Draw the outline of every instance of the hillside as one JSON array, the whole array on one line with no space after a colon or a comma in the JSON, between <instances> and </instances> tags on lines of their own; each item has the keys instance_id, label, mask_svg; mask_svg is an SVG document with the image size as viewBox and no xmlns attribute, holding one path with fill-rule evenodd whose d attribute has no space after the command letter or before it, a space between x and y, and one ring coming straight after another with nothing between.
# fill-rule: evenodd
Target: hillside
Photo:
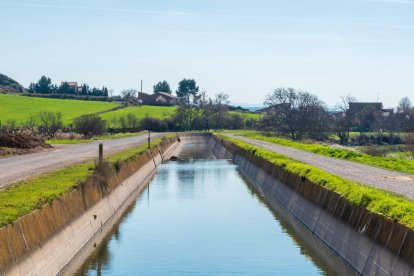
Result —
<instances>
[{"instance_id":1,"label":"hillside","mask_svg":"<svg viewBox=\"0 0 414 276\"><path fill-rule=\"evenodd\" d=\"M20 84L16 81L6 76L7 75L0 74L0 93L22 93L27 92L25 88Z\"/></svg>"},{"instance_id":2,"label":"hillside","mask_svg":"<svg viewBox=\"0 0 414 276\"><path fill-rule=\"evenodd\" d=\"M146 116L161 119L169 117L175 113L176 107L158 106L142 106L128 107L113 111L110 111L118 104L109 102L103 102L61 99L55 99L31 97L22 96L14 94L0 94L0 120L3 124L9 121L13 121L20 125L28 121L31 116L36 116L41 111L61 112L63 119L65 125L72 123L73 119L84 114L91 114L105 112L99 115L107 122L109 127L120 128L120 117L125 117L130 113L134 114L139 120L145 118ZM230 111L230 114L239 114L244 120L249 119L260 119L261 114L257 114L245 112Z\"/></svg>"},{"instance_id":3,"label":"hillside","mask_svg":"<svg viewBox=\"0 0 414 276\"><path fill-rule=\"evenodd\" d=\"M109 110L117 106L117 104L109 102L82 101L80 100L67 100L53 99L29 97L7 94L0 94L0 122L5 123L8 121L15 121L19 126L25 122L32 116L36 116L41 111L61 112L65 124L71 123L74 118L84 114L90 114Z\"/></svg>"}]
</instances>

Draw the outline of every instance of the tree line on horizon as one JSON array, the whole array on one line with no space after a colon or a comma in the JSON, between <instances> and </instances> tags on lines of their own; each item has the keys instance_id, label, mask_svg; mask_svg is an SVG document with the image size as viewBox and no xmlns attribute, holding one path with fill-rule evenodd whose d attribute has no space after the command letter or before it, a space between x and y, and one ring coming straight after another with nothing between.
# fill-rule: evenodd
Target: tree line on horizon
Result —
<instances>
[{"instance_id":1,"label":"tree line on horizon","mask_svg":"<svg viewBox=\"0 0 414 276\"><path fill-rule=\"evenodd\" d=\"M40 94L50 94L73 95L89 96L100 97L109 97L109 92L107 87L98 88L94 87L92 88L87 84L83 84L79 87L71 87L68 82L62 82L60 86L53 84L51 79L43 75L36 83L31 83L28 89L29 93Z\"/></svg>"}]
</instances>

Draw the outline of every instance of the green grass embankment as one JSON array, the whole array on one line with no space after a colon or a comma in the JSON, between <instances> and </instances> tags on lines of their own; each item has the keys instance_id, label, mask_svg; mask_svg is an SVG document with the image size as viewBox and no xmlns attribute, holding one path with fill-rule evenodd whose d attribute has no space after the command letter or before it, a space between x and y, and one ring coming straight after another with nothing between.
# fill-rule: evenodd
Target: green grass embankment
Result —
<instances>
[{"instance_id":1,"label":"green grass embankment","mask_svg":"<svg viewBox=\"0 0 414 276\"><path fill-rule=\"evenodd\" d=\"M353 204L363 206L375 213L381 214L393 220L398 221L414 229L414 201L408 199L402 196L399 196L389 192L360 184L329 173L313 166L297 161L286 156L269 151L252 145L237 139L225 136L220 134L215 134L219 137L225 140L230 141L247 151L257 156L267 160L278 166L282 167L287 171L307 179L316 184L322 186L339 194Z\"/></svg>"},{"instance_id":2,"label":"green grass embankment","mask_svg":"<svg viewBox=\"0 0 414 276\"><path fill-rule=\"evenodd\" d=\"M19 218L36 210L69 192L76 187L87 180L94 172L95 166L93 162L89 162L81 164L74 165L48 173L42 175L16 184L0 191L0 227L13 222ZM147 150L147 145L145 144L110 156L105 159L112 165L116 163L126 164L134 159ZM151 145L155 146L161 143L162 138L152 140ZM175 135L174 134L165 136L167 139Z\"/></svg>"},{"instance_id":3,"label":"green grass embankment","mask_svg":"<svg viewBox=\"0 0 414 276\"><path fill-rule=\"evenodd\" d=\"M325 145L313 144L307 144L281 138L273 137L269 137L261 135L257 132L244 131L241 131L232 133L249 138L260 140L294 148L313 153L325 156L337 158L352 161L366 164L390 170L413 174L414 174L414 160L409 160L401 158L389 157L373 156L359 152L340 148L333 148Z\"/></svg>"},{"instance_id":4,"label":"green grass embankment","mask_svg":"<svg viewBox=\"0 0 414 276\"><path fill-rule=\"evenodd\" d=\"M62 112L62 120L65 125L72 123L73 119L85 114L92 114L109 110L118 106L116 103L91 101L54 99L31 97L7 94L0 94L0 119L3 124L9 121L15 121L19 126L27 121L32 116L37 116L41 111L58 112Z\"/></svg>"}]
</instances>

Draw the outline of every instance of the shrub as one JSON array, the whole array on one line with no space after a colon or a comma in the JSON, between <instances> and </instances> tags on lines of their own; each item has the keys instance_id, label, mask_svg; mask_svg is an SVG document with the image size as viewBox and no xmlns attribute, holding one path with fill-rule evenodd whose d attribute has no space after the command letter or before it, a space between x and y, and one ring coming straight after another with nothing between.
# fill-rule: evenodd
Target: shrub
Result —
<instances>
[{"instance_id":1,"label":"shrub","mask_svg":"<svg viewBox=\"0 0 414 276\"><path fill-rule=\"evenodd\" d=\"M62 113L58 112L54 113L54 112L45 111L41 111L38 115L38 117L40 121L40 123L38 127L38 131L49 138L52 138L56 132L62 129L63 129Z\"/></svg>"},{"instance_id":2,"label":"shrub","mask_svg":"<svg viewBox=\"0 0 414 276\"><path fill-rule=\"evenodd\" d=\"M79 140L84 139L84 135L82 134L77 133L73 132L66 132L58 131L54 136L53 138L57 140Z\"/></svg>"},{"instance_id":3,"label":"shrub","mask_svg":"<svg viewBox=\"0 0 414 276\"><path fill-rule=\"evenodd\" d=\"M75 118L73 122L74 124L74 130L78 133L83 134L86 138L90 138L97 135L101 135L105 133L106 133L106 122L101 118L97 115L82 115L82 116Z\"/></svg>"}]
</instances>

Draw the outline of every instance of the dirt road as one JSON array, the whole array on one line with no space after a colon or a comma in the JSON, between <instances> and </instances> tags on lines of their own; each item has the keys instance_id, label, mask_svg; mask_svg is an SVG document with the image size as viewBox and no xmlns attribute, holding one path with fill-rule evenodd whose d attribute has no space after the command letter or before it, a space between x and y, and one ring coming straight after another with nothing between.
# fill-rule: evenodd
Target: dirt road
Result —
<instances>
[{"instance_id":1,"label":"dirt road","mask_svg":"<svg viewBox=\"0 0 414 276\"><path fill-rule=\"evenodd\" d=\"M375 187L393 192L402 195L414 200L414 175L406 174L387 170L345 160L323 156L293 148L279 145L267 142L229 134L225 135L236 138L271 151L279 153L290 157L293 159L312 165L328 172L359 183Z\"/></svg>"},{"instance_id":2,"label":"dirt road","mask_svg":"<svg viewBox=\"0 0 414 276\"><path fill-rule=\"evenodd\" d=\"M58 146L54 150L50 151L17 156L0 159L0 188L3 188L19 181L50 171L75 163L79 163L97 158L98 152L98 147L99 143L103 143L104 147L104 155L112 154L129 148L147 143L148 136L146 133L136 136L111 140L95 141L90 143L73 145ZM161 133L151 133L151 139L159 138L166 134Z\"/></svg>"}]
</instances>

